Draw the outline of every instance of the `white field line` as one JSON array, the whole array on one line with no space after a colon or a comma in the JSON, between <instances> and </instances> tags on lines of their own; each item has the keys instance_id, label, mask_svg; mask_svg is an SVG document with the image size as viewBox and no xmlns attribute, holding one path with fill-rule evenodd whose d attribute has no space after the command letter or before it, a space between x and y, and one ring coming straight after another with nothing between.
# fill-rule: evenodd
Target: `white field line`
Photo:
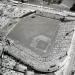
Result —
<instances>
[{"instance_id":1,"label":"white field line","mask_svg":"<svg viewBox=\"0 0 75 75\"><path fill-rule=\"evenodd\" d=\"M14 28L17 24L14 24L13 27L10 28L9 31L7 31L6 35L3 37L6 37ZM19 18L17 23L21 20Z\"/></svg>"}]
</instances>

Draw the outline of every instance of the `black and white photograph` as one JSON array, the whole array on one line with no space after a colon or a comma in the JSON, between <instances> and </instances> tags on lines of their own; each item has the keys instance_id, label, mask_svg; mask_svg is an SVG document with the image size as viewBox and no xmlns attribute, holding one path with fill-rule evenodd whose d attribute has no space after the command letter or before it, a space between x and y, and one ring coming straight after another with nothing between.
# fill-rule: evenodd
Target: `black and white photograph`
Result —
<instances>
[{"instance_id":1,"label":"black and white photograph","mask_svg":"<svg viewBox=\"0 0 75 75\"><path fill-rule=\"evenodd\" d=\"M75 75L75 0L0 0L0 75Z\"/></svg>"}]
</instances>

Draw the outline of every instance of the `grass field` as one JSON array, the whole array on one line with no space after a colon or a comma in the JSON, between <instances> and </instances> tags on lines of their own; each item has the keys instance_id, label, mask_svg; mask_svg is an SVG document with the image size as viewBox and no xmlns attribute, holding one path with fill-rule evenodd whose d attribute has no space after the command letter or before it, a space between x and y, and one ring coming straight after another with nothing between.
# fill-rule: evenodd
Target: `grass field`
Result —
<instances>
[{"instance_id":1,"label":"grass field","mask_svg":"<svg viewBox=\"0 0 75 75\"><path fill-rule=\"evenodd\" d=\"M52 19L44 17L38 16L34 14L29 16L28 16L22 19L15 27L9 34L8 37L13 38L11 39L17 40L24 46L31 49L33 51L38 54L42 56L47 55L48 55L49 52L52 52L52 49L51 49L53 46L55 40L56 34L56 33L58 29L57 30L59 23L59 21Z\"/></svg>"}]
</instances>

